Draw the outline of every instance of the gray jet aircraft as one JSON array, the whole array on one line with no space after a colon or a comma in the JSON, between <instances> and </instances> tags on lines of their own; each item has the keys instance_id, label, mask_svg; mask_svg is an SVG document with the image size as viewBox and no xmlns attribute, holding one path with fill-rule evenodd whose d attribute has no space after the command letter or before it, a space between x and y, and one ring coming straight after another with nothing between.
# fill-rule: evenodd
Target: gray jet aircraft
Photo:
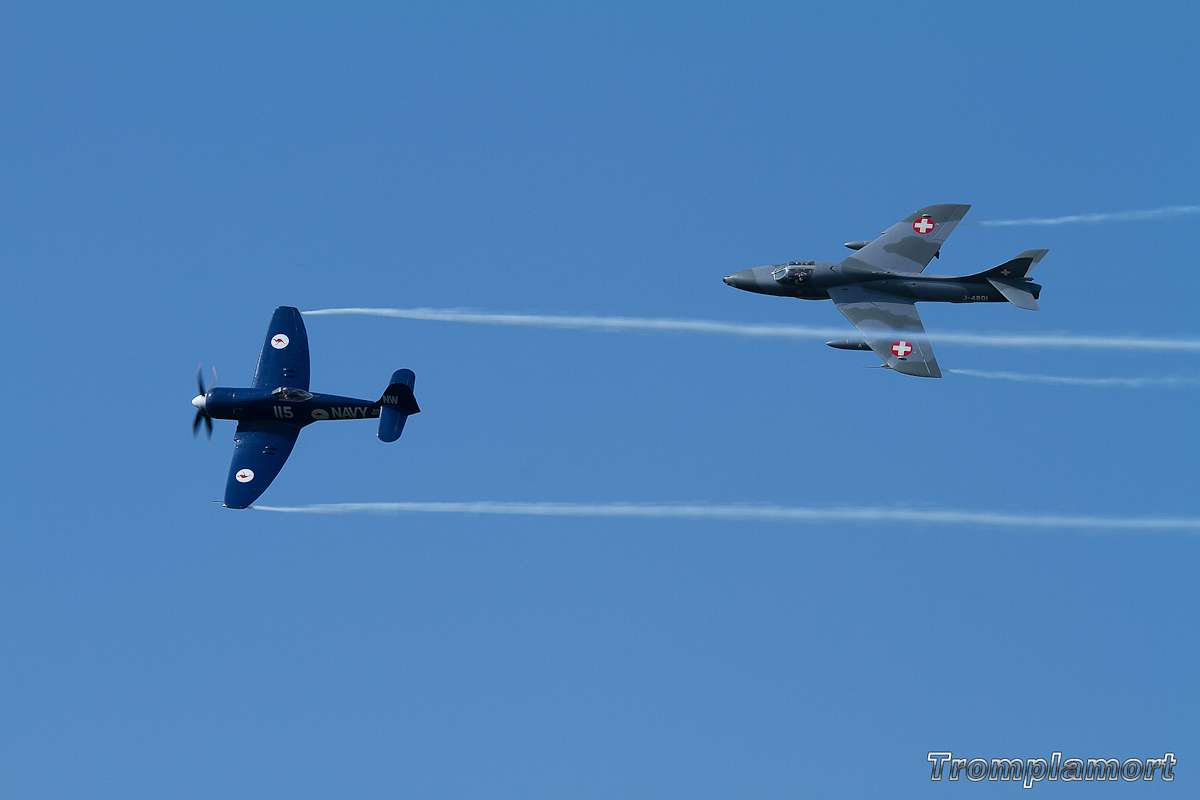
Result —
<instances>
[{"instance_id":1,"label":"gray jet aircraft","mask_svg":"<svg viewBox=\"0 0 1200 800\"><path fill-rule=\"evenodd\" d=\"M884 360L883 366L908 375L937 378L942 376L914 303L921 301L961 303L986 302L1009 302L1022 308L1036 310L1041 288L1027 273L1049 252L1044 249L1023 251L1016 258L988 270L963 277L921 274L933 257L939 257L943 242L970 209L968 204L944 204L925 207L905 218L872 241L847 242L845 246L858 252L837 264L818 261L796 261L744 270L724 277L726 285L756 293L815 300L830 299L863 336L862 340L835 340L826 344L839 349L872 350Z\"/></svg>"}]
</instances>

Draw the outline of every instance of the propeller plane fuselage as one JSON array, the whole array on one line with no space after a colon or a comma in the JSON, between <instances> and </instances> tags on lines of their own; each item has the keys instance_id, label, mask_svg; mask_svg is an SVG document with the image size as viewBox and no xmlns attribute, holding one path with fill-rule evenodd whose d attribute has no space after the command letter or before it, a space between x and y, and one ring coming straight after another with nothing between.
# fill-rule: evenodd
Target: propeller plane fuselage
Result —
<instances>
[{"instance_id":1,"label":"propeller plane fuselage","mask_svg":"<svg viewBox=\"0 0 1200 800\"><path fill-rule=\"evenodd\" d=\"M261 353L251 388L205 387L199 369L196 376L200 394L191 401L197 412L192 431L194 435L203 422L211 436L213 418L236 420L235 449L227 480L224 505L230 508L247 508L266 490L281 469L303 427L318 421L379 418L378 438L386 443L398 440L408 417L420 411L412 392L416 375L406 368L394 372L389 386L377 401L309 392L309 356L307 336L300 312L292 307L278 307L274 313Z\"/></svg>"},{"instance_id":2,"label":"propeller plane fuselage","mask_svg":"<svg viewBox=\"0 0 1200 800\"><path fill-rule=\"evenodd\" d=\"M193 405L206 411L212 419L243 420L279 420L300 427L319 421L345 419L379 418L382 403L335 395L313 394L306 391L283 387L274 390L215 387L193 400Z\"/></svg>"},{"instance_id":3,"label":"propeller plane fuselage","mask_svg":"<svg viewBox=\"0 0 1200 800\"><path fill-rule=\"evenodd\" d=\"M961 276L922 274L933 257L939 257L942 244L971 206L960 204L946 204L924 207L887 230L876 240L845 243L856 253L841 262L797 261L748 269L724 277L728 286L756 293L814 300L832 299L840 312L859 330L862 340L837 340L826 343L838 349L871 349L884 360L884 366L906 374L924 377L942 377L915 305L916 301L956 303L1006 302L1035 311L1042 287L1027 276L1048 250L1027 250L1002 265L971 275Z\"/></svg>"}]
</instances>

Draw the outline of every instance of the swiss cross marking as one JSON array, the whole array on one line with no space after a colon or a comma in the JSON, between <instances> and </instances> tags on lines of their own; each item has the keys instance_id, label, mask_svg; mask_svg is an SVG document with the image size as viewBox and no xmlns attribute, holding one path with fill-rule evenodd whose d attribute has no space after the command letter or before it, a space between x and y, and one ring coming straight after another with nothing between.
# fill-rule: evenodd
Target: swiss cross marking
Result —
<instances>
[{"instance_id":1,"label":"swiss cross marking","mask_svg":"<svg viewBox=\"0 0 1200 800\"><path fill-rule=\"evenodd\" d=\"M890 350L898 357L903 358L913 350L913 347L908 341L900 340L893 343Z\"/></svg>"},{"instance_id":2,"label":"swiss cross marking","mask_svg":"<svg viewBox=\"0 0 1200 800\"><path fill-rule=\"evenodd\" d=\"M274 349L282 349L287 347L290 340L285 334L277 334L271 338L271 344Z\"/></svg>"},{"instance_id":3,"label":"swiss cross marking","mask_svg":"<svg viewBox=\"0 0 1200 800\"><path fill-rule=\"evenodd\" d=\"M1000 271L1001 276L1008 277L1013 273L1008 268L1005 268Z\"/></svg>"},{"instance_id":4,"label":"swiss cross marking","mask_svg":"<svg viewBox=\"0 0 1200 800\"><path fill-rule=\"evenodd\" d=\"M923 216L914 222L913 225L914 230L920 234L924 235L933 230L936 226L929 216Z\"/></svg>"},{"instance_id":5,"label":"swiss cross marking","mask_svg":"<svg viewBox=\"0 0 1200 800\"><path fill-rule=\"evenodd\" d=\"M248 469L243 469L237 472L235 476L238 481L244 483L251 481L254 477L253 471Z\"/></svg>"}]
</instances>

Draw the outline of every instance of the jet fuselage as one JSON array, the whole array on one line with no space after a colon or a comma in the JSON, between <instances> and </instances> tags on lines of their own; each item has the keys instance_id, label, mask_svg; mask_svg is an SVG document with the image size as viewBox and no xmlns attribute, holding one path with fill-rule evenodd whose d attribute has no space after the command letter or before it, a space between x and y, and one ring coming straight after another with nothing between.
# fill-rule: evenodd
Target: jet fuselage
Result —
<instances>
[{"instance_id":1,"label":"jet fuselage","mask_svg":"<svg viewBox=\"0 0 1200 800\"><path fill-rule=\"evenodd\" d=\"M854 283L870 290L911 300L922 301L961 303L1010 301L987 280L973 280L959 276L932 275L920 273L894 273L820 261L806 261L764 266L745 270L726 276L723 280L727 285L750 292L812 300L831 299L827 289ZM1037 300L1042 286L1027 280L1024 286Z\"/></svg>"}]
</instances>

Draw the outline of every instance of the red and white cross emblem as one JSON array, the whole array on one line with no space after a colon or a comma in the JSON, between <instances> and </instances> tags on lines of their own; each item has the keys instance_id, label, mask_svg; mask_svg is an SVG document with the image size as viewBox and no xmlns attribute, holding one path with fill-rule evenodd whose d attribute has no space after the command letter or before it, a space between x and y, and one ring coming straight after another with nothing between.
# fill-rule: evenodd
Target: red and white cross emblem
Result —
<instances>
[{"instance_id":1,"label":"red and white cross emblem","mask_svg":"<svg viewBox=\"0 0 1200 800\"><path fill-rule=\"evenodd\" d=\"M908 342L904 340L900 340L893 343L890 350L898 357L903 358L913 350L913 346Z\"/></svg>"},{"instance_id":2,"label":"red and white cross emblem","mask_svg":"<svg viewBox=\"0 0 1200 800\"><path fill-rule=\"evenodd\" d=\"M1000 271L1000 275L1005 276L1003 277L1008 277L1013 273L1007 268L1005 268Z\"/></svg>"},{"instance_id":3,"label":"red and white cross emblem","mask_svg":"<svg viewBox=\"0 0 1200 800\"><path fill-rule=\"evenodd\" d=\"M928 233L934 229L936 225L929 216L924 216L913 222L913 227L916 232L923 235Z\"/></svg>"}]
</instances>

